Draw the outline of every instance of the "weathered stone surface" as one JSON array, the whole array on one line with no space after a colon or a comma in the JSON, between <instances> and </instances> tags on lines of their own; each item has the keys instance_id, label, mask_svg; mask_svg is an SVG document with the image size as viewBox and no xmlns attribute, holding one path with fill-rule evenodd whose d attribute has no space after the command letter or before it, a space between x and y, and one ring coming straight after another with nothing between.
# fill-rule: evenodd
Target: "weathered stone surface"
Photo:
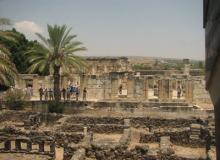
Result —
<instances>
[{"instance_id":1,"label":"weathered stone surface","mask_svg":"<svg viewBox=\"0 0 220 160\"><path fill-rule=\"evenodd\" d=\"M174 149L173 151L172 145L170 141L170 137L168 136L162 136L164 137L160 137L160 153L163 155L170 155L174 154Z\"/></svg>"},{"instance_id":2,"label":"weathered stone surface","mask_svg":"<svg viewBox=\"0 0 220 160\"><path fill-rule=\"evenodd\" d=\"M76 151L71 159L72 160L84 160L85 158L85 149L81 148L82 149L79 149Z\"/></svg>"}]
</instances>

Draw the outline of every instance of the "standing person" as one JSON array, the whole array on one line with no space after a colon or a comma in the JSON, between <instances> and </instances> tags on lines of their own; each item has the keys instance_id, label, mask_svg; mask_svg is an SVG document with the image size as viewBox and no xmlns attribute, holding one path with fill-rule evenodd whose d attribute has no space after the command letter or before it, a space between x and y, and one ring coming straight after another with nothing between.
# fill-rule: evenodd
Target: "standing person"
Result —
<instances>
[{"instance_id":1,"label":"standing person","mask_svg":"<svg viewBox=\"0 0 220 160\"><path fill-rule=\"evenodd\" d=\"M177 91L177 98L180 98L181 96L181 90L180 86L178 86Z\"/></svg>"},{"instance_id":2,"label":"standing person","mask_svg":"<svg viewBox=\"0 0 220 160\"><path fill-rule=\"evenodd\" d=\"M83 100L86 101L87 89L85 87L83 90Z\"/></svg>"},{"instance_id":3,"label":"standing person","mask_svg":"<svg viewBox=\"0 0 220 160\"><path fill-rule=\"evenodd\" d=\"M71 95L70 91L70 87L68 87L67 90L67 100L70 100L70 95Z\"/></svg>"},{"instance_id":4,"label":"standing person","mask_svg":"<svg viewBox=\"0 0 220 160\"><path fill-rule=\"evenodd\" d=\"M27 87L26 86L24 90L25 98L26 99L28 99Z\"/></svg>"},{"instance_id":5,"label":"standing person","mask_svg":"<svg viewBox=\"0 0 220 160\"><path fill-rule=\"evenodd\" d=\"M49 92L49 100L53 100L53 92L51 88L50 88L48 92Z\"/></svg>"},{"instance_id":6,"label":"standing person","mask_svg":"<svg viewBox=\"0 0 220 160\"><path fill-rule=\"evenodd\" d=\"M31 100L31 98L33 94L32 88L33 87L29 86L27 88L27 95L29 100ZM43 90L43 89L42 88L42 90Z\"/></svg>"},{"instance_id":7,"label":"standing person","mask_svg":"<svg viewBox=\"0 0 220 160\"><path fill-rule=\"evenodd\" d=\"M41 86L39 90L40 101L42 101L42 98L44 93L43 88ZM30 92L30 91L27 91ZM29 90L29 89L28 89Z\"/></svg>"},{"instance_id":8,"label":"standing person","mask_svg":"<svg viewBox=\"0 0 220 160\"><path fill-rule=\"evenodd\" d=\"M79 93L79 89L80 88L76 87L76 101L78 101Z\"/></svg>"},{"instance_id":9,"label":"standing person","mask_svg":"<svg viewBox=\"0 0 220 160\"><path fill-rule=\"evenodd\" d=\"M49 100L48 99L48 91L46 87L44 91L45 101Z\"/></svg>"},{"instance_id":10,"label":"standing person","mask_svg":"<svg viewBox=\"0 0 220 160\"><path fill-rule=\"evenodd\" d=\"M62 92L61 90L64 101L66 100L66 90L63 86Z\"/></svg>"},{"instance_id":11,"label":"standing person","mask_svg":"<svg viewBox=\"0 0 220 160\"><path fill-rule=\"evenodd\" d=\"M122 87L123 89L122 84L120 84L119 89L119 94L122 94Z\"/></svg>"}]
</instances>

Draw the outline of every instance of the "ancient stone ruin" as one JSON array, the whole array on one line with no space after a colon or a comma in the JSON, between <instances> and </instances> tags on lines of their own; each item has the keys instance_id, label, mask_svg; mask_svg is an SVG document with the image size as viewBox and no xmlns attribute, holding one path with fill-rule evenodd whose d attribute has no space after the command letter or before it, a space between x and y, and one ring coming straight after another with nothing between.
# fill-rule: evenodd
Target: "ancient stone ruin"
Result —
<instances>
[{"instance_id":1,"label":"ancient stone ruin","mask_svg":"<svg viewBox=\"0 0 220 160\"><path fill-rule=\"evenodd\" d=\"M25 155L25 158L33 159L32 155L37 156L37 159L74 160L170 160L198 160L215 159L215 127L213 111L213 107L210 99L204 87L204 76L193 72L187 64L183 70L147 70L133 71L127 57L111 58L104 57L100 58L88 57L89 70L82 74L77 73L69 77L61 77L61 86L63 87L70 81L78 82L81 88L87 87L87 100L82 100L82 94L78 101L73 99L67 100L61 99L63 110L63 114L53 113L49 113L48 100L39 101L39 95L38 90L40 86L51 88L51 76L23 75L21 79L16 82L17 87L23 88L28 84L33 86L33 99L29 99L25 102L23 110L19 111L11 111L4 100L1 104L0 121L0 159L13 155ZM15 157L19 160L23 158Z\"/></svg>"}]
</instances>

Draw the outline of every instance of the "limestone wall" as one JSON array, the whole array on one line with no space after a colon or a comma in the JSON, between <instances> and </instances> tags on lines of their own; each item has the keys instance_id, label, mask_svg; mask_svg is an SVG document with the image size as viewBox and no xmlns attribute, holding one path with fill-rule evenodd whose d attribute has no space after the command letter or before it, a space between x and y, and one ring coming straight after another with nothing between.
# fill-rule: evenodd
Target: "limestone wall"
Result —
<instances>
[{"instance_id":1,"label":"limestone wall","mask_svg":"<svg viewBox=\"0 0 220 160\"><path fill-rule=\"evenodd\" d=\"M193 102L196 104L201 105L199 104L203 105L201 104L205 105L203 104L211 105L212 107L212 102L209 94L207 90L205 90L205 83L204 79L201 78L201 80L194 80L194 84L193 97Z\"/></svg>"},{"instance_id":2,"label":"limestone wall","mask_svg":"<svg viewBox=\"0 0 220 160\"><path fill-rule=\"evenodd\" d=\"M79 100L82 100L82 92L84 88L87 88L87 94L86 99L89 100L99 101L102 100L139 101L161 101L170 102L174 101L181 102L194 103L205 102L210 103L210 99L203 83L203 78L201 77L198 78L186 77L183 75L173 75L169 77L162 75L139 75L133 72L129 72L111 72L98 75L85 75L73 74L68 77L62 77L60 86L66 88L70 81L75 83L78 82L80 87L80 91ZM39 91L38 91L40 87L47 88L53 88L53 81L52 76L41 77L36 75L21 75L22 79L17 80L16 87L23 89L30 83L33 87L33 95L32 100L39 100ZM179 85L181 88L181 94L179 98L177 95L177 89Z\"/></svg>"}]
</instances>

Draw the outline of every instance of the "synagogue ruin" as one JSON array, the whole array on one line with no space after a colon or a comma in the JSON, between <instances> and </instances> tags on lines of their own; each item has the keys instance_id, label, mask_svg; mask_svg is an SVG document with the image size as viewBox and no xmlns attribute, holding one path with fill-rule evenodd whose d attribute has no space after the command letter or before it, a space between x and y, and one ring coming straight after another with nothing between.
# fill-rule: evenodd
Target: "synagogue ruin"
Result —
<instances>
[{"instance_id":1,"label":"synagogue ruin","mask_svg":"<svg viewBox=\"0 0 220 160\"><path fill-rule=\"evenodd\" d=\"M69 75L63 74L61 78L61 88L68 87L69 84L77 84L80 89L79 102L74 99L66 100L62 99L64 109L62 114L48 112L48 101L43 100L39 102L39 88L53 88L52 84L52 76L40 76L36 74L22 74L16 82L15 88L21 89L31 86L33 90L33 96L25 102L24 110L19 111L8 110L7 103L1 102L0 124L0 158L9 157L13 155L15 159L24 154L26 158L32 159L34 154L36 159L75 160L139 160L144 159L155 160L159 159L186 160L198 160L215 159L215 127L212 103L205 89L204 77L201 73L190 68L190 66L187 62L181 70L134 70L131 63L127 57L87 57L88 65L87 70ZM82 100L82 92L83 88L87 88L87 100Z\"/></svg>"}]
</instances>

